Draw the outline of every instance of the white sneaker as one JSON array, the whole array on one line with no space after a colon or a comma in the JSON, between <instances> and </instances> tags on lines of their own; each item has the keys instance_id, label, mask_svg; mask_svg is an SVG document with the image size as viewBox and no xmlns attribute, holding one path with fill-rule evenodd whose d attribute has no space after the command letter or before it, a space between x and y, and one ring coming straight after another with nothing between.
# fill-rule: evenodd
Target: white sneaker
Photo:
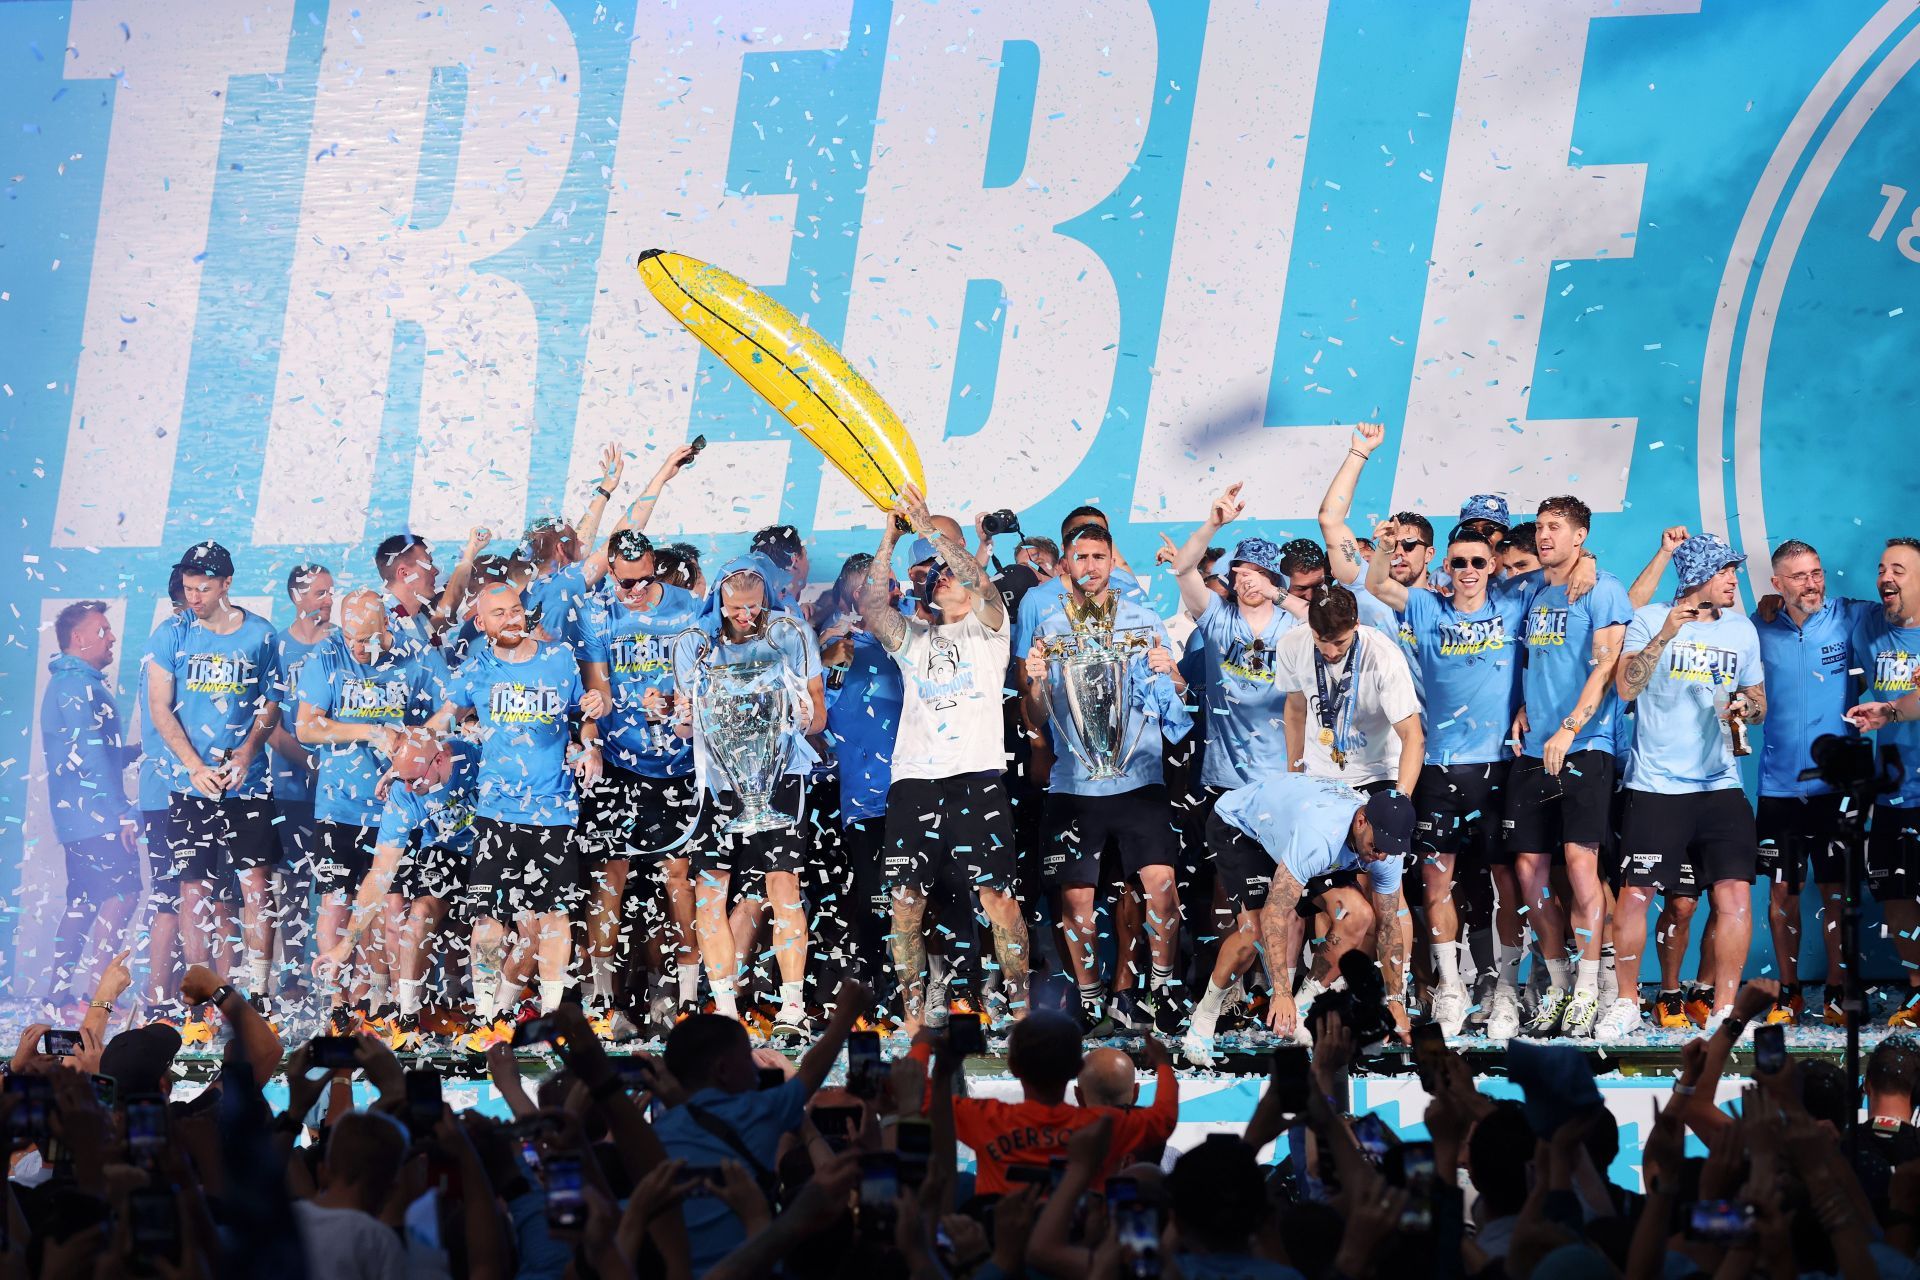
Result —
<instances>
[{"instance_id":1,"label":"white sneaker","mask_svg":"<svg viewBox=\"0 0 1920 1280\"><path fill-rule=\"evenodd\" d=\"M1213 1047L1219 1015L1219 1010L1208 1010L1203 1003L1195 1007L1181 1043L1181 1051L1192 1064L1202 1067L1210 1067L1213 1062Z\"/></svg>"},{"instance_id":2,"label":"white sneaker","mask_svg":"<svg viewBox=\"0 0 1920 1280\"><path fill-rule=\"evenodd\" d=\"M1712 1013L1704 1027L1704 1035L1709 1039L1715 1036L1726 1019L1732 1016L1732 1006L1723 1006ZM1754 1023L1750 1020L1740 1034L1739 1041L1748 1041L1752 1035Z\"/></svg>"},{"instance_id":3,"label":"white sneaker","mask_svg":"<svg viewBox=\"0 0 1920 1280\"><path fill-rule=\"evenodd\" d=\"M1629 998L1616 998L1607 1008L1606 1013L1593 1028L1593 1038L1598 1041L1615 1042L1626 1040L1640 1031L1642 1024L1642 1016L1638 1001Z\"/></svg>"},{"instance_id":4,"label":"white sneaker","mask_svg":"<svg viewBox=\"0 0 1920 1280\"><path fill-rule=\"evenodd\" d=\"M1572 1038L1589 1038L1592 1034L1594 1023L1599 1011L1598 992L1577 989L1568 1002L1562 1016L1561 1035Z\"/></svg>"},{"instance_id":5,"label":"white sneaker","mask_svg":"<svg viewBox=\"0 0 1920 1280\"><path fill-rule=\"evenodd\" d=\"M1440 986L1433 990L1430 1002L1430 1018L1440 1026L1447 1039L1460 1035L1467 1015L1468 994L1463 986Z\"/></svg>"},{"instance_id":6,"label":"white sneaker","mask_svg":"<svg viewBox=\"0 0 1920 1280\"><path fill-rule=\"evenodd\" d=\"M930 977L925 987L923 1024L930 1029L940 1029L948 1025L950 1012L950 977L936 981Z\"/></svg>"},{"instance_id":7,"label":"white sneaker","mask_svg":"<svg viewBox=\"0 0 1920 1280\"><path fill-rule=\"evenodd\" d=\"M1515 988L1505 984L1498 984L1492 996L1485 1029L1488 1040L1508 1041L1519 1033L1521 1019L1519 999Z\"/></svg>"},{"instance_id":8,"label":"white sneaker","mask_svg":"<svg viewBox=\"0 0 1920 1280\"><path fill-rule=\"evenodd\" d=\"M1598 980L1598 1006L1602 1011L1611 1012L1614 1003L1620 996L1618 977L1610 957L1604 957Z\"/></svg>"}]
</instances>

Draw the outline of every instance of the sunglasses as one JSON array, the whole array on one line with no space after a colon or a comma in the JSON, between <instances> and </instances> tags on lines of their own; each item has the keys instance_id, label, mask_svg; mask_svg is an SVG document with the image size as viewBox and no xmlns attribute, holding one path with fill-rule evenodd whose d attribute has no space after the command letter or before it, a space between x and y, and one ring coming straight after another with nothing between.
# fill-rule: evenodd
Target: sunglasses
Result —
<instances>
[{"instance_id":1,"label":"sunglasses","mask_svg":"<svg viewBox=\"0 0 1920 1280\"><path fill-rule=\"evenodd\" d=\"M615 575L614 580L619 589L630 591L643 586L650 582L650 578L645 576L627 577Z\"/></svg>"},{"instance_id":2,"label":"sunglasses","mask_svg":"<svg viewBox=\"0 0 1920 1280\"><path fill-rule=\"evenodd\" d=\"M1485 557L1476 556L1472 557L1455 556L1449 560L1449 567L1454 570L1460 570L1470 568L1477 570L1486 570L1490 563Z\"/></svg>"},{"instance_id":3,"label":"sunglasses","mask_svg":"<svg viewBox=\"0 0 1920 1280\"><path fill-rule=\"evenodd\" d=\"M1402 539L1397 542L1398 548L1404 553L1409 553L1417 548L1430 545L1421 539Z\"/></svg>"}]
</instances>

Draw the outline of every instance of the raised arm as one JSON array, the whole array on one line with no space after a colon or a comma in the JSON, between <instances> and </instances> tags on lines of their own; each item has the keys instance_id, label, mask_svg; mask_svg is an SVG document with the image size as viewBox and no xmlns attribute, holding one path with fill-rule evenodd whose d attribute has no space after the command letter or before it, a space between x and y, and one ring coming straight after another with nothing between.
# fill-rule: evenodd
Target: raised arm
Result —
<instances>
[{"instance_id":1,"label":"raised arm","mask_svg":"<svg viewBox=\"0 0 1920 1280\"><path fill-rule=\"evenodd\" d=\"M1628 588L1629 599L1635 609L1643 607L1652 601L1674 552L1690 535L1686 526L1675 526L1663 530L1660 544L1647 564Z\"/></svg>"},{"instance_id":2,"label":"raised arm","mask_svg":"<svg viewBox=\"0 0 1920 1280\"><path fill-rule=\"evenodd\" d=\"M859 593L858 603L862 620L867 630L891 653L898 652L907 638L907 621L891 600L892 561L900 532L896 522L890 518L884 521L879 547L869 565Z\"/></svg>"},{"instance_id":3,"label":"raised arm","mask_svg":"<svg viewBox=\"0 0 1920 1280\"><path fill-rule=\"evenodd\" d=\"M624 460L618 446L612 442L603 447L601 456L602 472L586 511L576 526L576 534L580 547L593 548L598 536L598 529L608 503L617 488L624 469Z\"/></svg>"},{"instance_id":4,"label":"raised arm","mask_svg":"<svg viewBox=\"0 0 1920 1280\"><path fill-rule=\"evenodd\" d=\"M1213 500L1208 519L1193 532L1175 554L1172 562L1183 605L1193 617L1198 618L1207 609L1211 595L1199 571L1199 566L1216 533L1244 512L1244 504L1239 495L1243 482L1235 482Z\"/></svg>"},{"instance_id":5,"label":"raised arm","mask_svg":"<svg viewBox=\"0 0 1920 1280\"><path fill-rule=\"evenodd\" d=\"M838 1058L848 1035L858 1018L868 1011L872 995L862 983L842 983L836 994L834 1013L819 1039L796 1064L796 1075L804 1081L810 1093L818 1090Z\"/></svg>"},{"instance_id":6,"label":"raised arm","mask_svg":"<svg viewBox=\"0 0 1920 1280\"><path fill-rule=\"evenodd\" d=\"M924 497L914 485L903 486L895 509L920 535L929 539L958 582L975 598L974 610L990 629L998 630L1006 620L1004 604L976 558L967 551L961 542L943 533L933 522Z\"/></svg>"},{"instance_id":7,"label":"raised arm","mask_svg":"<svg viewBox=\"0 0 1920 1280\"><path fill-rule=\"evenodd\" d=\"M1349 585L1360 578L1367 567L1360 557L1348 518L1357 482L1365 463L1384 438L1384 425L1373 423L1360 423L1355 428L1349 449L1336 472L1322 501L1319 512L1319 523L1328 552L1330 571L1336 580Z\"/></svg>"},{"instance_id":8,"label":"raised arm","mask_svg":"<svg viewBox=\"0 0 1920 1280\"><path fill-rule=\"evenodd\" d=\"M476 526L470 530L469 536L442 592L431 608L429 615L430 623L436 632L450 625L465 597L471 579L474 563L478 556L491 542L491 531L485 526Z\"/></svg>"},{"instance_id":9,"label":"raised arm","mask_svg":"<svg viewBox=\"0 0 1920 1280\"><path fill-rule=\"evenodd\" d=\"M1368 592L1390 608L1397 611L1405 609L1410 589L1390 576L1392 556L1385 551L1396 525L1391 520L1378 523L1374 533L1376 552L1367 566L1365 587Z\"/></svg>"}]
</instances>

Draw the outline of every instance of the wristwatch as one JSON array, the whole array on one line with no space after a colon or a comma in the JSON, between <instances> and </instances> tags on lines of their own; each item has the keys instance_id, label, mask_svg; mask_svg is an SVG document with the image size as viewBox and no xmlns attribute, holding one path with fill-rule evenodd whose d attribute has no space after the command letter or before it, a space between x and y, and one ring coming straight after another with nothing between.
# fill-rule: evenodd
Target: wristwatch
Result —
<instances>
[{"instance_id":1,"label":"wristwatch","mask_svg":"<svg viewBox=\"0 0 1920 1280\"><path fill-rule=\"evenodd\" d=\"M1570 715L1562 719L1561 726L1566 731L1577 733L1582 725Z\"/></svg>"},{"instance_id":2,"label":"wristwatch","mask_svg":"<svg viewBox=\"0 0 1920 1280\"><path fill-rule=\"evenodd\" d=\"M225 1000L236 993L235 988L230 984L222 982L211 994L204 1003L216 1009L220 1009L223 1005Z\"/></svg>"},{"instance_id":3,"label":"wristwatch","mask_svg":"<svg viewBox=\"0 0 1920 1280\"><path fill-rule=\"evenodd\" d=\"M596 487L595 492L603 498L610 499L613 495L612 490L604 487Z\"/></svg>"}]
</instances>

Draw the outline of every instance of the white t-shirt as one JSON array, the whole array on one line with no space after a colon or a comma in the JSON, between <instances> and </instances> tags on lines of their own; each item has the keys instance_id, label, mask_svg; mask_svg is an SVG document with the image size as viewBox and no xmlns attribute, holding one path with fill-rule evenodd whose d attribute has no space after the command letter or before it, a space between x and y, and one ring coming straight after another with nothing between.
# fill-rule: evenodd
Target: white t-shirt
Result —
<instances>
[{"instance_id":1,"label":"white t-shirt","mask_svg":"<svg viewBox=\"0 0 1920 1280\"><path fill-rule=\"evenodd\" d=\"M1344 674L1351 683L1332 728L1334 741L1328 744L1321 714L1320 682L1316 674L1314 635L1309 627L1299 626L1282 635L1275 646L1273 664L1275 689L1304 693L1306 704L1304 771L1313 776L1334 779L1353 787L1398 778L1401 746L1394 724L1421 711L1405 655L1394 639L1369 626L1358 626L1350 656L1326 672L1329 688ZM1345 766L1335 764L1332 753L1336 746L1345 752Z\"/></svg>"},{"instance_id":2,"label":"white t-shirt","mask_svg":"<svg viewBox=\"0 0 1920 1280\"><path fill-rule=\"evenodd\" d=\"M903 672L904 698L892 759L893 779L939 779L984 772L1001 773L1005 767L1002 700L1010 649L1010 626L1003 612L999 629L990 629L976 612L956 623L934 626L914 618L907 621L907 636L893 657Z\"/></svg>"},{"instance_id":3,"label":"white t-shirt","mask_svg":"<svg viewBox=\"0 0 1920 1280\"><path fill-rule=\"evenodd\" d=\"M325 1208L303 1199L293 1202L311 1275L335 1280L408 1280L407 1257L397 1233L374 1217L360 1210Z\"/></svg>"}]
</instances>

